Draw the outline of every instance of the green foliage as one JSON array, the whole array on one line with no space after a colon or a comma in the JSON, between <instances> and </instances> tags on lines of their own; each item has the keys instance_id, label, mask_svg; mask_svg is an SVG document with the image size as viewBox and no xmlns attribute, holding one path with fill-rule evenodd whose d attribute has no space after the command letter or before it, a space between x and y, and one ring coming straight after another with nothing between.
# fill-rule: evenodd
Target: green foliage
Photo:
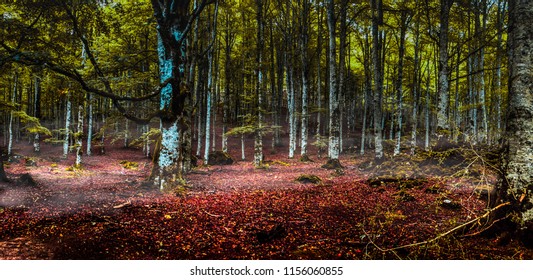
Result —
<instances>
[{"instance_id":1,"label":"green foliage","mask_svg":"<svg viewBox=\"0 0 533 280\"><path fill-rule=\"evenodd\" d=\"M296 181L303 183L309 183L318 184L322 183L322 179L319 177L315 175L309 174L303 174L296 178Z\"/></svg>"},{"instance_id":2,"label":"green foliage","mask_svg":"<svg viewBox=\"0 0 533 280\"><path fill-rule=\"evenodd\" d=\"M318 134L314 136L315 141L311 144L314 146L320 149L325 149L328 145L328 138L319 134Z\"/></svg>"},{"instance_id":3,"label":"green foliage","mask_svg":"<svg viewBox=\"0 0 533 280\"><path fill-rule=\"evenodd\" d=\"M22 128L26 131L30 133L35 134L37 133L47 135L51 135L51 132L45 127L41 125L39 119L28 115L26 112L22 111L11 111L14 117L18 117L23 124L26 125Z\"/></svg>"},{"instance_id":4,"label":"green foliage","mask_svg":"<svg viewBox=\"0 0 533 280\"><path fill-rule=\"evenodd\" d=\"M161 133L160 129L152 128L151 127L149 131L144 133L138 137L139 138L133 140L130 144L131 146L140 147L146 142L150 143L151 144L155 142L160 138L161 134Z\"/></svg>"},{"instance_id":5,"label":"green foliage","mask_svg":"<svg viewBox=\"0 0 533 280\"><path fill-rule=\"evenodd\" d=\"M133 162L125 160L121 160L123 161L120 161L120 164L126 169L130 169L134 170L138 168L138 164L137 162Z\"/></svg>"},{"instance_id":6,"label":"green foliage","mask_svg":"<svg viewBox=\"0 0 533 280\"><path fill-rule=\"evenodd\" d=\"M257 129L257 128L251 125L247 125L245 126L235 127L231 129L227 132L226 133L227 136L239 135L243 135L255 133L255 132Z\"/></svg>"}]
</instances>

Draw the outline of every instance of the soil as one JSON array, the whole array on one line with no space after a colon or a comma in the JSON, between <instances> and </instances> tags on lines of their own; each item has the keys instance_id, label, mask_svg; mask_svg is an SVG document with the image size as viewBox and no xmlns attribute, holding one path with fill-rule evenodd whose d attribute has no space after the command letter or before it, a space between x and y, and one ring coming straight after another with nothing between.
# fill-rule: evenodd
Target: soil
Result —
<instances>
[{"instance_id":1,"label":"soil","mask_svg":"<svg viewBox=\"0 0 533 280\"><path fill-rule=\"evenodd\" d=\"M5 165L10 182L0 183L0 259L533 259L533 252L509 235L488 235L482 232L483 224L461 227L451 233L422 245L408 245L430 240L486 213L487 197L479 195L478 188L496 184L496 173L467 155L453 154L453 171L446 160L432 163L427 157L403 155L378 163L372 162L371 151L364 156L344 152L340 158L343 170L321 169L328 159L315 157L317 150L309 150L310 162L287 158L286 147L276 147L277 151L265 154L265 165L258 169L252 165L253 139L247 139L246 160L219 166L200 165L187 175L188 189L180 194L161 193L147 180L153 164L140 150L107 145L105 155L84 156L83 169L72 168L74 155L61 159L61 147L43 143L40 154L33 154L31 145L16 144L15 152L20 158L31 157L35 164L27 165L23 160ZM320 184L307 184L295 181L302 174L312 174L322 178ZM241 159L240 142L236 137L229 148L232 159ZM457 167L457 159L466 162L465 167ZM125 168L124 161L137 163Z\"/></svg>"}]
</instances>

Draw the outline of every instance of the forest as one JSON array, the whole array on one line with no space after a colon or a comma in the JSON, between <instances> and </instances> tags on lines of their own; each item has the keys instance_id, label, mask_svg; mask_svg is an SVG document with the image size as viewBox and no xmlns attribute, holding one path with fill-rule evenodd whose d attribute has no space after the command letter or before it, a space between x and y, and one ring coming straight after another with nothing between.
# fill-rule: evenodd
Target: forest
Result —
<instances>
[{"instance_id":1,"label":"forest","mask_svg":"<svg viewBox=\"0 0 533 280\"><path fill-rule=\"evenodd\" d=\"M47 0L1 0L0 11L0 259L533 259L533 29L533 2L523 0Z\"/></svg>"}]
</instances>

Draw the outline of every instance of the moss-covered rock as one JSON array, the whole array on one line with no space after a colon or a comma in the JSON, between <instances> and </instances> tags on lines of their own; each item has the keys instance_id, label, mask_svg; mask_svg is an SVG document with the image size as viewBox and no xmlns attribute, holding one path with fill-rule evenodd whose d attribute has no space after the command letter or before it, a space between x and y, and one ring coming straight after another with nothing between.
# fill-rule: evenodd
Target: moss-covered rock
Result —
<instances>
[{"instance_id":1,"label":"moss-covered rock","mask_svg":"<svg viewBox=\"0 0 533 280\"><path fill-rule=\"evenodd\" d=\"M343 167L338 159L329 159L326 164L322 165L321 167L325 169L329 169L334 170L338 169L342 169L345 167Z\"/></svg>"},{"instance_id":2,"label":"moss-covered rock","mask_svg":"<svg viewBox=\"0 0 533 280\"><path fill-rule=\"evenodd\" d=\"M126 169L136 169L138 168L138 164L137 162L133 162L125 160L124 160L119 163Z\"/></svg>"},{"instance_id":3,"label":"moss-covered rock","mask_svg":"<svg viewBox=\"0 0 533 280\"><path fill-rule=\"evenodd\" d=\"M208 166L209 165L230 165L234 163L234 161L229 154L222 151L214 151L209 153L207 161Z\"/></svg>"},{"instance_id":4,"label":"moss-covered rock","mask_svg":"<svg viewBox=\"0 0 533 280\"><path fill-rule=\"evenodd\" d=\"M307 183L320 184L322 181L323 180L319 177L315 175L309 174L302 174L295 180L302 183Z\"/></svg>"}]
</instances>

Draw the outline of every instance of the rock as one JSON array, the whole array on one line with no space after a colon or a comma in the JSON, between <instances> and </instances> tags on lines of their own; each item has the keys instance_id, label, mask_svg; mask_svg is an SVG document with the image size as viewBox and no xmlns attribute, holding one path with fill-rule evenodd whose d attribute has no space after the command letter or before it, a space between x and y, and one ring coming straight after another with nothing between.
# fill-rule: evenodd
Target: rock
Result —
<instances>
[{"instance_id":1,"label":"rock","mask_svg":"<svg viewBox=\"0 0 533 280\"><path fill-rule=\"evenodd\" d=\"M334 170L336 169L340 169L345 168L339 163L341 162L337 159L329 159L326 164L322 165L321 167L325 169L330 169Z\"/></svg>"},{"instance_id":2,"label":"rock","mask_svg":"<svg viewBox=\"0 0 533 280\"><path fill-rule=\"evenodd\" d=\"M37 160L36 158L28 157L26 158L25 159L25 166L30 167L34 166L33 167L37 166Z\"/></svg>"},{"instance_id":3,"label":"rock","mask_svg":"<svg viewBox=\"0 0 533 280\"><path fill-rule=\"evenodd\" d=\"M229 154L221 151L215 151L209 153L207 163L209 165L230 165L234 163L234 161L230 156Z\"/></svg>"},{"instance_id":4,"label":"rock","mask_svg":"<svg viewBox=\"0 0 533 280\"><path fill-rule=\"evenodd\" d=\"M452 210L457 210L461 208L461 205L458 203L450 199L446 198L439 203L439 204L441 207Z\"/></svg>"},{"instance_id":5,"label":"rock","mask_svg":"<svg viewBox=\"0 0 533 280\"><path fill-rule=\"evenodd\" d=\"M306 174L302 174L295 180L302 183L309 183L318 184L322 182L322 181L318 176L314 175Z\"/></svg>"},{"instance_id":6,"label":"rock","mask_svg":"<svg viewBox=\"0 0 533 280\"><path fill-rule=\"evenodd\" d=\"M24 173L26 174L22 174L19 179L18 182L20 185L34 186L38 185L37 184L33 178L29 173Z\"/></svg>"}]
</instances>

